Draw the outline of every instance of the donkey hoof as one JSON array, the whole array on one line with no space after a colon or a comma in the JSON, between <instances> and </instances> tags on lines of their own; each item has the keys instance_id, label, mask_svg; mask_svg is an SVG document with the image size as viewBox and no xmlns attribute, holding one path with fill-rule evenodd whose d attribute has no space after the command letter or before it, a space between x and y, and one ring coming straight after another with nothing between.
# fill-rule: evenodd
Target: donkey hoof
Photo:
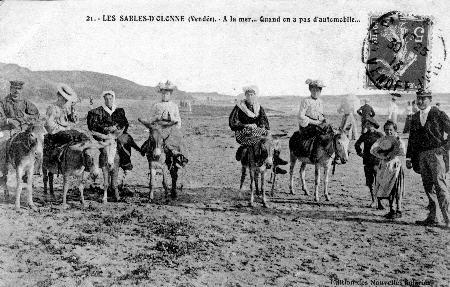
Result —
<instances>
[{"instance_id":1,"label":"donkey hoof","mask_svg":"<svg viewBox=\"0 0 450 287\"><path fill-rule=\"evenodd\" d=\"M315 202L319 202L319 197L316 196L315 198Z\"/></svg>"},{"instance_id":2,"label":"donkey hoof","mask_svg":"<svg viewBox=\"0 0 450 287\"><path fill-rule=\"evenodd\" d=\"M249 202L248 205L249 207L253 207L254 205L254 203L253 202Z\"/></svg>"},{"instance_id":3,"label":"donkey hoof","mask_svg":"<svg viewBox=\"0 0 450 287\"><path fill-rule=\"evenodd\" d=\"M103 204L106 204L107 202L107 198L103 198L102 201Z\"/></svg>"},{"instance_id":4,"label":"donkey hoof","mask_svg":"<svg viewBox=\"0 0 450 287\"><path fill-rule=\"evenodd\" d=\"M268 204L265 202L263 202L263 206L264 208L268 208Z\"/></svg>"},{"instance_id":5,"label":"donkey hoof","mask_svg":"<svg viewBox=\"0 0 450 287\"><path fill-rule=\"evenodd\" d=\"M66 210L70 208L69 207L67 204L62 204L61 207L62 210Z\"/></svg>"},{"instance_id":6,"label":"donkey hoof","mask_svg":"<svg viewBox=\"0 0 450 287\"><path fill-rule=\"evenodd\" d=\"M21 211L21 209L20 205L15 205L15 210L17 211Z\"/></svg>"},{"instance_id":7,"label":"donkey hoof","mask_svg":"<svg viewBox=\"0 0 450 287\"><path fill-rule=\"evenodd\" d=\"M331 199L332 198L328 195L325 195L325 199L326 201L330 201Z\"/></svg>"}]
</instances>

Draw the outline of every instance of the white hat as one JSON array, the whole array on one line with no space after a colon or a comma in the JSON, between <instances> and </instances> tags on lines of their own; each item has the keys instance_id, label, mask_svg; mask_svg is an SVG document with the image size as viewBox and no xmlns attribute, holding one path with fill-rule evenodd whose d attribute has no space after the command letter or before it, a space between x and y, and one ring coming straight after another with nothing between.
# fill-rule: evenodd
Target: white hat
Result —
<instances>
[{"instance_id":1,"label":"white hat","mask_svg":"<svg viewBox=\"0 0 450 287\"><path fill-rule=\"evenodd\" d=\"M172 91L176 89L177 87L174 85L168 80L164 83L160 82L157 86L158 92L167 91Z\"/></svg>"},{"instance_id":2,"label":"white hat","mask_svg":"<svg viewBox=\"0 0 450 287\"><path fill-rule=\"evenodd\" d=\"M304 82L310 86L320 87L321 88L326 87L321 80L314 80L308 79Z\"/></svg>"},{"instance_id":3,"label":"white hat","mask_svg":"<svg viewBox=\"0 0 450 287\"><path fill-rule=\"evenodd\" d=\"M248 85L250 86L246 86L242 88L245 95L246 92L251 92L251 91L255 93L255 95L259 95L259 90L257 86L255 85Z\"/></svg>"},{"instance_id":4,"label":"white hat","mask_svg":"<svg viewBox=\"0 0 450 287\"><path fill-rule=\"evenodd\" d=\"M75 91L70 87L67 84L61 83L57 85L57 89L58 93L68 101L75 102L79 101L78 100L78 97Z\"/></svg>"},{"instance_id":5,"label":"white hat","mask_svg":"<svg viewBox=\"0 0 450 287\"><path fill-rule=\"evenodd\" d=\"M103 91L101 95L102 98L106 96L107 95L112 95L115 100L115 98L116 96L114 91L110 90L111 91Z\"/></svg>"}]
</instances>

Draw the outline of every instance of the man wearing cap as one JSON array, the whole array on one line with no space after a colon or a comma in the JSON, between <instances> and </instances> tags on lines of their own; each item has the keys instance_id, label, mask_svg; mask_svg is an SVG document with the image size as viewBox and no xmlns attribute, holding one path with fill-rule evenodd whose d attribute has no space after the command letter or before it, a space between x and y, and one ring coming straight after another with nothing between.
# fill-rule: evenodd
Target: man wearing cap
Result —
<instances>
[{"instance_id":1,"label":"man wearing cap","mask_svg":"<svg viewBox=\"0 0 450 287\"><path fill-rule=\"evenodd\" d=\"M300 105L298 117L299 123L299 130L300 136L303 140L302 149L308 151L308 156L313 163L317 162L317 154L316 152L318 147L328 134L332 134L333 132L331 126L326 121L324 116L323 103L320 97L322 89L325 85L319 80L313 80L309 79L305 82L309 87L311 97L303 98ZM308 140L317 137L314 141L312 146Z\"/></svg>"},{"instance_id":2,"label":"man wearing cap","mask_svg":"<svg viewBox=\"0 0 450 287\"><path fill-rule=\"evenodd\" d=\"M364 134L366 125L365 126L366 121L370 118L372 118L375 116L375 112L373 108L369 105L369 101L370 100L366 99L364 100L365 104L358 109L357 112L361 117L361 120L362 134L363 132Z\"/></svg>"},{"instance_id":3,"label":"man wearing cap","mask_svg":"<svg viewBox=\"0 0 450 287\"><path fill-rule=\"evenodd\" d=\"M376 207L375 195L373 191L373 187L377 172L376 169L380 161L378 158L371 154L370 150L372 146L377 140L383 136L383 133L378 131L379 125L375 119L371 117L368 117L365 122L364 132L355 143L355 150L358 156L363 157L364 172L366 180L366 185L370 190L372 202L371 201L370 207ZM364 146L364 150L361 149L361 144L365 145ZM379 205L380 209L382 206L380 201L378 201Z\"/></svg>"},{"instance_id":4,"label":"man wearing cap","mask_svg":"<svg viewBox=\"0 0 450 287\"><path fill-rule=\"evenodd\" d=\"M22 89L25 82L19 81L10 81L10 94L2 100L0 102L0 131L9 131L9 136L16 132L24 129L29 123L34 122L39 118L39 112L36 106L32 102L22 98Z\"/></svg>"},{"instance_id":5,"label":"man wearing cap","mask_svg":"<svg viewBox=\"0 0 450 287\"><path fill-rule=\"evenodd\" d=\"M426 219L415 223L422 225L437 225L437 205L440 207L446 227L448 228L450 223L449 212L448 176L449 168L449 154L450 144L448 140L444 138L445 133L450 135L450 120L447 114L435 107L431 106L432 96L431 92L421 91L417 92L417 105L419 109L412 117L409 139L406 156L407 160L406 164L408 168L412 168L421 175L423 186L429 200L429 213Z\"/></svg>"}]
</instances>

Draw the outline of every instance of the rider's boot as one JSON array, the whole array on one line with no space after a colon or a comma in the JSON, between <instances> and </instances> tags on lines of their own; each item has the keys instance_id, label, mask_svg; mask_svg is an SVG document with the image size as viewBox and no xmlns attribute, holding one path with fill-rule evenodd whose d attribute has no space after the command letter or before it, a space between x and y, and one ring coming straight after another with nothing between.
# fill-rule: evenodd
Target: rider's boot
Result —
<instances>
[{"instance_id":1,"label":"rider's boot","mask_svg":"<svg viewBox=\"0 0 450 287\"><path fill-rule=\"evenodd\" d=\"M245 150L245 147L241 145L237 150L236 155L236 160L239 161L241 160Z\"/></svg>"}]
</instances>

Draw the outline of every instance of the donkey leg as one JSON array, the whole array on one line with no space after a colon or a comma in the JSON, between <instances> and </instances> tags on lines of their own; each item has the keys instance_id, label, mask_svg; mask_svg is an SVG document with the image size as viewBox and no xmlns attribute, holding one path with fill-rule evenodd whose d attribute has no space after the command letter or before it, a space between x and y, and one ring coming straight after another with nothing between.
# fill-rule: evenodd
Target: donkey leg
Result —
<instances>
[{"instance_id":1,"label":"donkey leg","mask_svg":"<svg viewBox=\"0 0 450 287\"><path fill-rule=\"evenodd\" d=\"M295 166L297 159L297 158L291 151L290 156L290 173L289 186L290 194L294 194L293 189L293 174Z\"/></svg>"},{"instance_id":2,"label":"donkey leg","mask_svg":"<svg viewBox=\"0 0 450 287\"><path fill-rule=\"evenodd\" d=\"M26 172L27 174L27 190L28 194L27 199L28 206L34 211L39 211L33 202L32 189L32 184L34 172L34 164L32 164L30 168L28 168Z\"/></svg>"},{"instance_id":3,"label":"donkey leg","mask_svg":"<svg viewBox=\"0 0 450 287\"><path fill-rule=\"evenodd\" d=\"M328 164L324 167L324 193L326 201L330 201L330 196L328 192L329 174L330 168L331 170L331 166L332 165Z\"/></svg>"},{"instance_id":4,"label":"donkey leg","mask_svg":"<svg viewBox=\"0 0 450 287\"><path fill-rule=\"evenodd\" d=\"M54 196L54 174L50 172L48 172L49 187L50 195Z\"/></svg>"},{"instance_id":5,"label":"donkey leg","mask_svg":"<svg viewBox=\"0 0 450 287\"><path fill-rule=\"evenodd\" d=\"M250 179L250 197L249 206L252 207L253 207L254 201L254 193L253 188L254 176L253 171L250 167L249 169Z\"/></svg>"},{"instance_id":6,"label":"donkey leg","mask_svg":"<svg viewBox=\"0 0 450 287\"><path fill-rule=\"evenodd\" d=\"M243 165L242 164L241 171L240 187L240 191L242 192L242 188L245 180L246 174L246 167Z\"/></svg>"},{"instance_id":7,"label":"donkey leg","mask_svg":"<svg viewBox=\"0 0 450 287\"><path fill-rule=\"evenodd\" d=\"M112 168L110 175L111 182L111 186L114 191L115 200L120 202L121 198L119 194L118 184L119 166L117 162L117 166L115 163L113 170Z\"/></svg>"},{"instance_id":8,"label":"donkey leg","mask_svg":"<svg viewBox=\"0 0 450 287\"><path fill-rule=\"evenodd\" d=\"M43 190L44 194L45 194L49 193L47 192L48 188L48 172L44 167L42 168L43 174Z\"/></svg>"},{"instance_id":9,"label":"donkey leg","mask_svg":"<svg viewBox=\"0 0 450 287\"><path fill-rule=\"evenodd\" d=\"M255 192L257 196L260 196L261 195L259 185L259 171L256 169L255 168L254 174L254 178Z\"/></svg>"},{"instance_id":10,"label":"donkey leg","mask_svg":"<svg viewBox=\"0 0 450 287\"><path fill-rule=\"evenodd\" d=\"M276 181L276 173L274 169L273 170L271 174L271 179L272 181L271 192L270 194L273 198L274 194L274 190ZM273 174L273 179L272 177Z\"/></svg>"},{"instance_id":11,"label":"donkey leg","mask_svg":"<svg viewBox=\"0 0 450 287\"><path fill-rule=\"evenodd\" d=\"M78 185L78 189L80 193L80 201L82 205L83 208L85 208L87 207L86 204L84 197L84 184L83 173L79 179Z\"/></svg>"},{"instance_id":12,"label":"donkey leg","mask_svg":"<svg viewBox=\"0 0 450 287\"><path fill-rule=\"evenodd\" d=\"M153 173L154 171L152 170L153 166L150 160L149 163L149 196L148 200L149 202L153 201L154 197L153 186Z\"/></svg>"},{"instance_id":13,"label":"donkey leg","mask_svg":"<svg viewBox=\"0 0 450 287\"><path fill-rule=\"evenodd\" d=\"M104 204L107 203L107 194L109 187L109 182L110 178L109 175L109 171L107 167L103 167L102 170L104 182L104 187L103 185L104 192L103 196L102 201Z\"/></svg>"},{"instance_id":14,"label":"donkey leg","mask_svg":"<svg viewBox=\"0 0 450 287\"><path fill-rule=\"evenodd\" d=\"M319 194L318 194L320 182L320 167L317 163L315 166L315 187L314 194L316 203L317 202L319 201Z\"/></svg>"},{"instance_id":15,"label":"donkey leg","mask_svg":"<svg viewBox=\"0 0 450 287\"><path fill-rule=\"evenodd\" d=\"M164 168L162 168L162 183L166 198L167 197L169 196L169 191L167 181L167 176L166 169Z\"/></svg>"},{"instance_id":16,"label":"donkey leg","mask_svg":"<svg viewBox=\"0 0 450 287\"><path fill-rule=\"evenodd\" d=\"M264 171L261 174L261 189L263 204L263 206L267 208L268 207L266 195L264 187L265 174Z\"/></svg>"},{"instance_id":17,"label":"donkey leg","mask_svg":"<svg viewBox=\"0 0 450 287\"><path fill-rule=\"evenodd\" d=\"M7 187L8 171L8 167L6 163L3 163L2 162L0 171L2 174L0 178L0 191L3 190L6 201L10 200L9 199L9 192Z\"/></svg>"},{"instance_id":18,"label":"donkey leg","mask_svg":"<svg viewBox=\"0 0 450 287\"><path fill-rule=\"evenodd\" d=\"M177 191L176 189L178 177L178 168L176 167L172 167L171 171L170 169L171 180L172 178L171 196L174 199L178 198L177 197Z\"/></svg>"},{"instance_id":19,"label":"donkey leg","mask_svg":"<svg viewBox=\"0 0 450 287\"><path fill-rule=\"evenodd\" d=\"M22 178L24 174L23 167L20 167L20 166L16 168L16 182L17 180L16 187L16 193L15 208L18 210L20 210L20 197L22 189Z\"/></svg>"},{"instance_id":20,"label":"donkey leg","mask_svg":"<svg viewBox=\"0 0 450 287\"><path fill-rule=\"evenodd\" d=\"M303 162L301 164L299 173L300 177L302 191L303 191L305 195L309 196L310 195L308 190L307 187L305 179L305 175L306 169L307 164Z\"/></svg>"},{"instance_id":21,"label":"donkey leg","mask_svg":"<svg viewBox=\"0 0 450 287\"><path fill-rule=\"evenodd\" d=\"M64 175L63 178L63 198L62 209L68 209L69 206L67 204L67 195L69 188L69 186L68 175Z\"/></svg>"}]
</instances>

